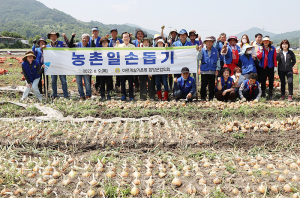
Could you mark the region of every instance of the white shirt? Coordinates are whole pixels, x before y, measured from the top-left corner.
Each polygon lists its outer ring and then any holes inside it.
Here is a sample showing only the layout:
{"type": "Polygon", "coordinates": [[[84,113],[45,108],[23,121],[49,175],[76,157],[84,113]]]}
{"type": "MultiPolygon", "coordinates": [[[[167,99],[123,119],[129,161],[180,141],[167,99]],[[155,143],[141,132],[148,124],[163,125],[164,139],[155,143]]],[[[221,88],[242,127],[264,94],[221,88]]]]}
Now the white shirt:
{"type": "Polygon", "coordinates": [[[284,52],[286,51],[283,51],[283,54],[285,58],[285,62],[286,62],[286,58],[288,51],[284,52]]]}

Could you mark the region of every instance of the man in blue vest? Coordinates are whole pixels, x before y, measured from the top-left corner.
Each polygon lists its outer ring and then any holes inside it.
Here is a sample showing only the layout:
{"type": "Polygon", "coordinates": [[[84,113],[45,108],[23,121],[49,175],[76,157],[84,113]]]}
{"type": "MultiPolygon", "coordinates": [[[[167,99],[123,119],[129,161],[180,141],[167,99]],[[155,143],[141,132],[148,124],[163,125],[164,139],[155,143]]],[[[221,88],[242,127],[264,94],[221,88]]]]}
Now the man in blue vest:
{"type": "Polygon", "coordinates": [[[197,59],[201,61],[200,73],[201,75],[201,98],[204,102],[206,99],[207,94],[206,90],[206,87],[209,86],[209,100],[213,100],[214,96],[215,83],[215,79],[219,72],[220,68],[220,63],[219,54],[216,48],[213,47],[214,41],[215,41],[215,37],[211,36],[205,38],[204,42],[206,45],[203,49],[201,45],[196,47],[196,49],[198,52],[197,59]]]}
{"type": "Polygon", "coordinates": [[[99,37],[99,31],[98,27],[93,27],[92,30],[92,36],[90,38],[89,42],[89,46],[91,46],[92,39],[93,41],[94,39],[94,42],[97,48],[98,47],[102,47],[100,43],[101,37],[99,37]]]}
{"type": "MultiPolygon", "coordinates": [[[[37,48],[35,44],[36,43],[35,39],[33,42],[34,46],[33,44],[32,51],[33,51],[35,56],[36,56],[36,60],[39,64],[40,66],[44,64],[44,60],[43,49],[46,48],[47,43],[45,39],[41,37],[37,43],[39,47],[37,48]]],[[[43,87],[42,82],[42,77],[45,81],[45,77],[44,71],[42,74],[38,85],[40,93],[43,94],[42,87],[43,87]]],[[[46,92],[46,82],[45,82],[44,83],[44,92],[46,92]]],[[[48,84],[48,75],[47,78],[47,87],[49,87],[48,84]]]]}
{"type": "MultiPolygon", "coordinates": [[[[176,47],[187,46],[192,46],[192,43],[188,41],[187,40],[188,34],[186,30],[184,29],[183,29],[178,33],[179,37],[179,40],[175,42],[174,42],[172,46],[176,47]]],[[[178,78],[182,75],[178,74],[174,74],[174,81],[176,77],[177,78],[178,78]]]]}
{"type": "Polygon", "coordinates": [[[175,100],[177,101],[180,99],[186,99],[187,102],[191,102],[196,95],[196,86],[194,78],[190,76],[189,70],[187,67],[183,67],[181,71],[181,77],[177,79],[174,79],[174,92],[175,100]]]}
{"type": "Polygon", "coordinates": [[[118,31],[116,28],[112,28],[114,29],[111,29],[110,34],[111,34],[111,38],[109,38],[109,47],[115,47],[117,41],[119,41],[120,45],[121,44],[123,43],[122,39],[118,38],[117,39],[118,31]]]}
{"type": "MultiPolygon", "coordinates": [[[[227,38],[225,33],[221,33],[217,41],[216,45],[216,49],[218,50],[220,61],[221,70],[223,69],[224,63],[224,57],[225,56],[221,55],[221,51],[225,42],[226,42],[227,38]]],[[[221,72],[219,75],[220,78],[221,74],[221,72]]]]}
{"type": "MultiPolygon", "coordinates": [[[[47,36],[51,41],[46,47],[52,48],[60,48],[64,47],[64,45],[63,41],[57,41],[57,38],[59,38],[59,34],[52,30],[53,31],[49,32],[47,36]]],[[[68,93],[67,86],[66,75],[59,75],[62,84],[62,88],[64,95],[65,98],[68,98],[68,93]]],[[[53,98],[57,98],[57,75],[51,75],[52,83],[52,89],[53,93],[52,96],[53,98]]]]}

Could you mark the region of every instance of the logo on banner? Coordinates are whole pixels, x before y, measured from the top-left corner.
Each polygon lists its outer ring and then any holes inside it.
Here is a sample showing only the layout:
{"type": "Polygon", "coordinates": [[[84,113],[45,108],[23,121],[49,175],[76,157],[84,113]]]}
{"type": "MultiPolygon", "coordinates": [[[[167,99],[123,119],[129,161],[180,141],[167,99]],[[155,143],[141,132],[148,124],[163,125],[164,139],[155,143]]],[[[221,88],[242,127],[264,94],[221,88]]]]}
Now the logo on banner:
{"type": "Polygon", "coordinates": [[[120,68],[116,68],[115,71],[115,73],[120,73],[121,72],[120,68]]]}
{"type": "Polygon", "coordinates": [[[46,73],[50,66],[50,62],[46,62],[45,64],[44,62],[45,68],[44,69],[45,73],[46,73]]]}

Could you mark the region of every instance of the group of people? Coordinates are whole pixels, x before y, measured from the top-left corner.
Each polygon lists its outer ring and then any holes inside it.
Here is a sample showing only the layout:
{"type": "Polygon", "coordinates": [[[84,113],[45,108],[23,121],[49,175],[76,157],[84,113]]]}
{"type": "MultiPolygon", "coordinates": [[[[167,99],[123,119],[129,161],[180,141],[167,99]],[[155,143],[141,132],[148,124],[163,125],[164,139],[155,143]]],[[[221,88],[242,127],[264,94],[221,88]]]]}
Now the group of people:
{"type": "MultiPolygon", "coordinates": [[[[278,72],[281,82],[281,98],[285,100],[285,87],[287,78],[289,91],[288,100],[292,102],[293,88],[293,67],[296,63],[295,54],[290,50],[290,45],[288,40],[283,40],[280,45],[280,49],[276,50],[269,36],[264,36],[259,33],[255,35],[255,42],[250,42],[248,35],[243,35],[239,44],[236,36],[231,36],[227,39],[226,33],[221,33],[218,39],[213,36],[206,37],[203,42],[194,29],[189,32],[183,29],[178,32],[176,29],[171,30],[168,37],[163,35],[164,25],[161,29],[161,34],[156,34],[153,39],[147,38],[147,33],[138,27],[135,31],[135,40],[132,39],[132,34],[127,32],[121,34],[121,39],[117,37],[119,31],[114,28],[106,36],[101,38],[97,27],[92,28],[92,36],[84,33],[81,37],[81,42],[75,43],[75,38],[76,34],[72,34],[70,41],[64,33],[62,35],[65,41],[58,41],[60,34],[54,31],[48,33],[49,44],[44,38],[35,41],[31,51],[27,52],[23,59],[22,70],[26,80],[27,89],[25,90],[22,100],[28,97],[31,88],[38,99],[42,100],[43,87],[40,79],[47,77],[44,74],[44,48],[56,48],[67,47],[71,48],[102,47],[114,47],[118,48],[129,47],[162,47],[195,46],[200,67],[198,72],[201,76],[201,88],[200,95],[202,100],[206,100],[207,96],[207,87],[209,91],[208,99],[212,101],[214,97],[221,101],[234,101],[238,98],[244,101],[256,100],[257,101],[262,97],[266,97],[266,83],[268,78],[269,84],[269,99],[273,100],[273,91],[274,73],[278,72]]],[[[148,93],[151,100],[155,100],[155,93],[158,97],[158,100],[169,101],[169,90],[172,90],[175,100],[184,99],[191,102],[195,97],[197,92],[196,85],[195,73],[191,74],[188,68],[183,66],[181,74],[146,75],[132,76],[134,75],[120,76],[116,76],[116,80],[115,89],[121,88],[121,100],[125,101],[127,97],[126,88],[126,81],[128,81],[129,87],[129,101],[134,100],[134,87],[140,90],[140,100],[146,100],[148,93]],[[164,87],[164,92],[162,92],[162,84],[164,87]]],[[[113,76],[96,76],[95,88],[101,94],[101,100],[111,100],[111,92],[114,86],[113,81],[113,76]],[[104,96],[107,90],[107,97],[104,96]]],[[[92,96],[91,81],[92,76],[88,75],[77,75],[76,78],[80,99],[87,99],[92,96]],[[82,81],[84,81],[86,92],[84,90],[82,81]]],[[[65,99],[69,97],[68,93],[66,75],[59,75],[65,99]]],[[[52,74],[51,78],[53,98],[57,97],[57,76],[52,74]]]]}

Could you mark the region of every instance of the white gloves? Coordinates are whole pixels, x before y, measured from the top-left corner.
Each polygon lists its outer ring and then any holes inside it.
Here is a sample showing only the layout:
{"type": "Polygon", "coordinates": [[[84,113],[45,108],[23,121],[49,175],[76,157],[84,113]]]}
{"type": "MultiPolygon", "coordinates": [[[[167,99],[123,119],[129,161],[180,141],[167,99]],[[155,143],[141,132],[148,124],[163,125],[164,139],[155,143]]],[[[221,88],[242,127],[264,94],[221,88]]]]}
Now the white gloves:
{"type": "Polygon", "coordinates": [[[278,67],[274,67],[274,72],[275,74],[278,70],[278,67]]]}

